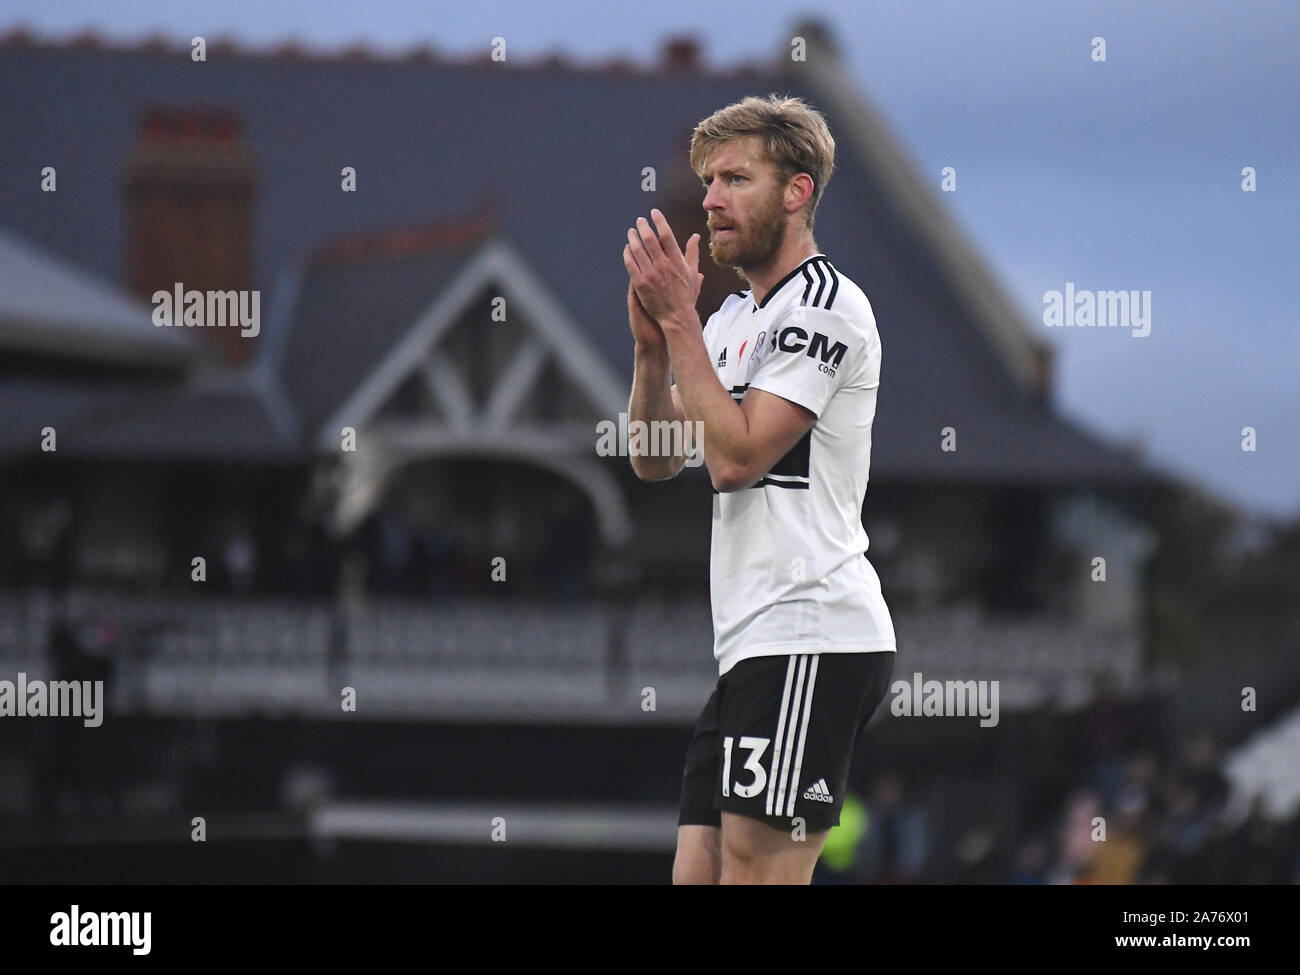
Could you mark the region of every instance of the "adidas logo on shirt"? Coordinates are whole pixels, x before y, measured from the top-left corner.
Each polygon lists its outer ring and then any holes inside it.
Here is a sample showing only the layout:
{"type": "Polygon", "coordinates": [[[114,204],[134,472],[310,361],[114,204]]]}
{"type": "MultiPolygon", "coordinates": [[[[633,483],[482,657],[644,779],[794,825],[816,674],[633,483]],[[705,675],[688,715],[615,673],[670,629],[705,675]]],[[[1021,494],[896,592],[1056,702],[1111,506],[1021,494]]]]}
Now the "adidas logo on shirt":
{"type": "Polygon", "coordinates": [[[808,788],[803,794],[803,798],[810,800],[831,803],[834,801],[832,796],[829,791],[824,779],[820,779],[808,788]]]}
{"type": "Polygon", "coordinates": [[[724,347],[717,362],[717,368],[725,367],[727,363],[727,349],[724,347]]]}

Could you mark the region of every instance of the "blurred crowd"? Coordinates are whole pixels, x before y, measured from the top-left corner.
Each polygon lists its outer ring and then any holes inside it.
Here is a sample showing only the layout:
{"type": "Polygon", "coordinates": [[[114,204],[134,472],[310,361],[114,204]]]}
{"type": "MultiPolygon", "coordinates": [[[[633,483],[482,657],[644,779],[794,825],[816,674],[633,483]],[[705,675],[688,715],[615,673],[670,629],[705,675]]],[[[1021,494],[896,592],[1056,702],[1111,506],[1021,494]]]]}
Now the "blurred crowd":
{"type": "MultiPolygon", "coordinates": [[[[1209,733],[1197,733],[1176,744],[1168,754],[1146,745],[1118,751],[1094,739],[1084,742],[1094,754],[1043,821],[983,818],[968,822],[929,793],[935,791],[894,769],[878,773],[846,805],[839,827],[833,831],[814,880],[824,883],[1149,884],[1300,884],[1300,809],[1284,820],[1270,815],[1262,797],[1234,797],[1223,770],[1221,746],[1209,733]]],[[[1106,723],[1084,723],[1084,735],[1099,733],[1106,723]]],[[[1008,790],[1024,789],[1029,783],[1006,782],[1008,790]]]]}

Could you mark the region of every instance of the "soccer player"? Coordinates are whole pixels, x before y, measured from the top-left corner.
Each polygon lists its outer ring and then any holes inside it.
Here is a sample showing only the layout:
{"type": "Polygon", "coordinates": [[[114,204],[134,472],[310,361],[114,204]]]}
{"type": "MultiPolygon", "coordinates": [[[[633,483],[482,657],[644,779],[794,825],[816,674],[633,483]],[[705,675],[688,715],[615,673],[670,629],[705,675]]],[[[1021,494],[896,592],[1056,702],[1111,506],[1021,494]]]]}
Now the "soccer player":
{"type": "MultiPolygon", "coordinates": [[[[814,214],[834,167],[834,142],[822,116],[798,98],[745,98],[702,121],[693,133],[689,159],[704,185],[711,255],[716,263],[733,268],[749,287],[728,296],[702,329],[695,307],[701,284],[698,233],[681,249],[658,209],[629,229],[623,260],[630,276],[627,302],[636,355],[628,419],[699,424],[701,449],[714,489],[710,568],[714,647],[720,678],[696,725],[684,764],[674,883],[809,883],[829,829],[839,821],[855,741],[887,691],[895,657],[895,634],[877,575],[864,554],[869,544],[861,520],[881,363],[881,345],[869,299],[820,252],[813,237],[814,214]]],[[[633,456],[633,469],[643,481],[672,478],[688,458],[676,456],[633,456]]]]}

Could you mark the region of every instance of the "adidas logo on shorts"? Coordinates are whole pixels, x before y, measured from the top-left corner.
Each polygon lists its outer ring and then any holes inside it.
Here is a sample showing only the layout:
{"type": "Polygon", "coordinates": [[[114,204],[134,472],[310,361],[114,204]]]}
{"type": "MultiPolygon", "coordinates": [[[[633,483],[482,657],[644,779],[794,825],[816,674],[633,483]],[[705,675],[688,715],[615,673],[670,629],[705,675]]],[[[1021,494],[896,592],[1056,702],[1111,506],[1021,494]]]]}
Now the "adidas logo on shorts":
{"type": "Polygon", "coordinates": [[[832,796],[829,791],[824,779],[820,779],[808,788],[803,794],[803,798],[810,800],[831,803],[834,801],[832,796]]]}

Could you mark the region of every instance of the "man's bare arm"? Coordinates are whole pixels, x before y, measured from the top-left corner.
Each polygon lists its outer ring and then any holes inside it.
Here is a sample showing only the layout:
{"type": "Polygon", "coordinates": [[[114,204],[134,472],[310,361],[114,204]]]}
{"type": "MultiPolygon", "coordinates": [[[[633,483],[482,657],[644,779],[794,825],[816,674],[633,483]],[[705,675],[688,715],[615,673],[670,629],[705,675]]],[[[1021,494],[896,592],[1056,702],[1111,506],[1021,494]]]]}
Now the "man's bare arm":
{"type": "MultiPolygon", "coordinates": [[[[670,364],[666,344],[657,348],[647,348],[638,344],[636,348],[633,383],[628,412],[630,422],[642,421],[648,425],[655,421],[672,421],[674,429],[684,432],[685,419],[675,385],[669,385],[670,364]]],[[[664,480],[676,476],[685,465],[686,457],[681,452],[667,456],[629,456],[633,469],[641,480],[664,480]]],[[[651,435],[644,439],[645,444],[661,447],[666,443],[672,447],[680,447],[685,436],[663,438],[651,435]]]]}

